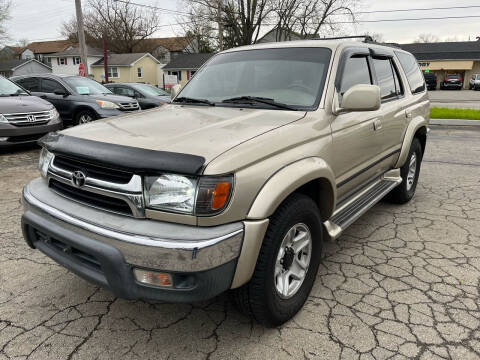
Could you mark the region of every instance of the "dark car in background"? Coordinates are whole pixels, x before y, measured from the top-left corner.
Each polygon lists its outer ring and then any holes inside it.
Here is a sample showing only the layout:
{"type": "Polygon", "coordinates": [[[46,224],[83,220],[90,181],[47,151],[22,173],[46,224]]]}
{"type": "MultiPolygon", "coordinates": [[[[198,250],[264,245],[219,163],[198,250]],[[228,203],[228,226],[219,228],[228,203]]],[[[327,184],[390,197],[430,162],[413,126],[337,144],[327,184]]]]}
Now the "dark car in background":
{"type": "Polygon", "coordinates": [[[27,91],[6,78],[0,76],[0,147],[4,147],[34,142],[47,133],[58,130],[62,128],[62,122],[57,111],[50,103],[35,96],[31,96],[27,91]]]}
{"type": "Polygon", "coordinates": [[[35,95],[40,97],[48,101],[53,104],[60,114],[61,118],[65,121],[72,121],[76,124],[80,124],[89,122],[93,120],[119,115],[125,112],[140,110],[137,100],[127,97],[115,95],[105,87],[99,83],[87,77],[64,75],[40,74],[36,75],[17,76],[10,78],[15,82],[35,95]]]}
{"type": "Polygon", "coordinates": [[[171,100],[170,94],[164,90],[149,84],[139,83],[112,83],[104,85],[110,90],[118,95],[128,96],[137,100],[142,110],[156,107],[164,105],[165,103],[169,103],[171,100]]]}
{"type": "Polygon", "coordinates": [[[424,73],[424,77],[427,87],[428,90],[436,90],[437,86],[437,76],[433,73],[424,73]]]}
{"type": "Polygon", "coordinates": [[[444,81],[441,82],[440,87],[442,89],[454,89],[461,90],[463,87],[463,77],[459,74],[447,74],[444,80],[444,81]]]}

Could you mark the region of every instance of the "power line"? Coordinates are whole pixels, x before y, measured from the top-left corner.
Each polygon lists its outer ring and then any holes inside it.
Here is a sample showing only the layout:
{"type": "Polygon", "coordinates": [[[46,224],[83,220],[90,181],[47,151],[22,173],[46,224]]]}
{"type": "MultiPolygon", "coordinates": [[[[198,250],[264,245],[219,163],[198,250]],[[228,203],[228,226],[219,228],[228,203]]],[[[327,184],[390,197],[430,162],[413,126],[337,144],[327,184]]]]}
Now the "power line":
{"type": "Polygon", "coordinates": [[[114,2],[118,2],[132,5],[147,8],[157,10],[165,12],[170,12],[180,14],[189,15],[189,13],[176,10],[169,9],[156,6],[152,5],[144,4],[133,2],[126,0],[114,0],[114,2]]]}
{"type": "MultiPolygon", "coordinates": [[[[470,5],[466,6],[461,6],[443,7],[421,8],[399,9],[384,10],[364,11],[356,11],[357,14],[365,14],[382,13],[399,12],[420,11],[442,10],[466,9],[475,8],[480,8],[480,5],[470,5]]],[[[349,15],[351,15],[348,13],[344,13],[349,15]]]]}

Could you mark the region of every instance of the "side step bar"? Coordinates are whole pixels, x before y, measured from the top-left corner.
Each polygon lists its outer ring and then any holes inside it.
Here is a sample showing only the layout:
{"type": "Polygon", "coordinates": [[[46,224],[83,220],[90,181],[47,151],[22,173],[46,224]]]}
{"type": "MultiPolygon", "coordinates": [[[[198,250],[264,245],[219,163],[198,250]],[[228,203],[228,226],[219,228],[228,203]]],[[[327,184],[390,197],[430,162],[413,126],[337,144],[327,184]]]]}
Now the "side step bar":
{"type": "Polygon", "coordinates": [[[352,197],[352,199],[347,202],[335,211],[331,218],[324,223],[325,228],[332,240],[336,240],[345,230],[349,226],[365,213],[368,210],[376,204],[394,188],[402,182],[398,168],[385,174],[381,179],[352,197]]]}

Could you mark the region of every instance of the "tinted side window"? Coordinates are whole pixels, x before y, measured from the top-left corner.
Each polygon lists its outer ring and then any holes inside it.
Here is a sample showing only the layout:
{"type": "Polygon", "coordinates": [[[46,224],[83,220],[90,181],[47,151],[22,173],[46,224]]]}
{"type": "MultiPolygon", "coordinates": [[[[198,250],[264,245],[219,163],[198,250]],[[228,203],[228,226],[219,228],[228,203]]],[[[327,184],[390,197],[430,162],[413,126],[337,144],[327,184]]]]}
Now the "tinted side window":
{"type": "Polygon", "coordinates": [[[425,91],[425,82],[416,60],[414,56],[410,54],[398,52],[395,52],[407,77],[411,90],[413,94],[419,93],[425,91]]]}
{"type": "Polygon", "coordinates": [[[38,78],[24,78],[14,81],[24,88],[32,92],[39,92],[40,90],[40,79],[38,78]]]}
{"type": "Polygon", "coordinates": [[[396,97],[397,95],[396,87],[395,82],[394,75],[390,59],[372,59],[374,68],[379,88],[380,86],[381,96],[382,100],[387,100],[396,97]]]}
{"type": "Polygon", "coordinates": [[[125,96],[132,97],[134,96],[134,91],[131,89],[123,87],[117,87],[116,86],[115,91],[116,94],[125,96]]]}
{"type": "Polygon", "coordinates": [[[366,57],[352,57],[347,60],[342,77],[340,89],[340,94],[342,95],[349,89],[354,85],[363,84],[371,84],[371,79],[367,59],[366,57]]]}
{"type": "Polygon", "coordinates": [[[49,79],[42,79],[42,92],[50,93],[54,93],[56,91],[54,90],[64,91],[64,89],[62,85],[56,81],[49,79]]]}

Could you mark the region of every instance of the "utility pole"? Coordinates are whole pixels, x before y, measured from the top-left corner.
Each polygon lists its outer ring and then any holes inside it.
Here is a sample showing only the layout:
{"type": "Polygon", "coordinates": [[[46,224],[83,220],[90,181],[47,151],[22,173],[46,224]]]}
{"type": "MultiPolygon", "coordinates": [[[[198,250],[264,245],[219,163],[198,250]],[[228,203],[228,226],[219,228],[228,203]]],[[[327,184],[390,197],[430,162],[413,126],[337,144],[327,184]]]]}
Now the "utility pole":
{"type": "Polygon", "coordinates": [[[104,64],[105,83],[107,83],[109,82],[108,73],[108,56],[106,42],[105,36],[104,34],[102,41],[103,48],[104,64]]]}
{"type": "Polygon", "coordinates": [[[218,6],[217,11],[218,32],[219,44],[219,50],[222,51],[223,51],[223,32],[222,13],[222,1],[224,0],[216,0],[218,1],[217,6],[218,6]]]}
{"type": "Polygon", "coordinates": [[[81,60],[84,66],[85,70],[85,76],[88,76],[87,50],[85,39],[82,8],[81,4],[81,0],[75,0],[76,12],[77,23],[78,33],[78,37],[80,50],[81,60]]]}

